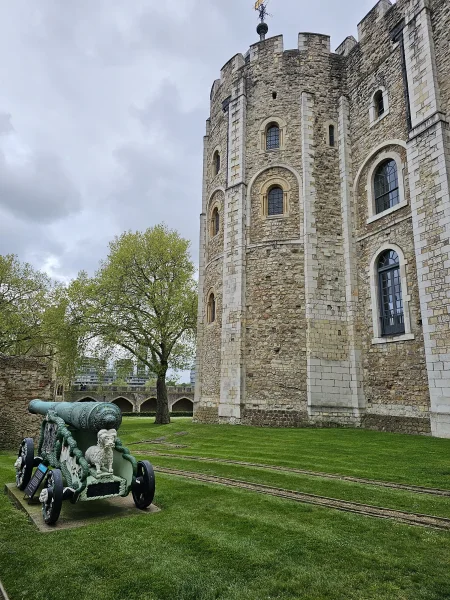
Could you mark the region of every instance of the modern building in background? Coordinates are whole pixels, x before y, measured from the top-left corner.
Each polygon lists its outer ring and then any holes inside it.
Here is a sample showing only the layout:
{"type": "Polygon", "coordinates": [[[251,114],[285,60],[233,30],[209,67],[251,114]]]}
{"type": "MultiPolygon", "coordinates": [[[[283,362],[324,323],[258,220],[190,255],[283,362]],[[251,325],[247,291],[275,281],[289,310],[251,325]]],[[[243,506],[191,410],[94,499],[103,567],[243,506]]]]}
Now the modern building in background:
{"type": "Polygon", "coordinates": [[[267,24],[259,24],[260,39],[245,55],[237,54],[226,63],[211,89],[211,113],[206,125],[200,255],[198,338],[196,373],[195,418],[199,421],[281,426],[344,425],[450,437],[450,153],[449,130],[450,104],[450,2],[441,0],[380,0],[358,26],[358,41],[349,36],[332,54],[328,35],[299,33],[297,49],[284,50],[282,35],[265,39],[267,24]]]}
{"type": "Polygon", "coordinates": [[[105,385],[111,385],[117,381],[121,381],[125,382],[127,386],[133,386],[140,387],[145,386],[148,381],[155,376],[149,372],[148,368],[141,364],[136,365],[132,359],[119,359],[115,361],[113,366],[108,365],[105,360],[89,357],[83,357],[80,367],[77,372],[75,380],[75,385],[88,385],[92,386],[105,385]]]}

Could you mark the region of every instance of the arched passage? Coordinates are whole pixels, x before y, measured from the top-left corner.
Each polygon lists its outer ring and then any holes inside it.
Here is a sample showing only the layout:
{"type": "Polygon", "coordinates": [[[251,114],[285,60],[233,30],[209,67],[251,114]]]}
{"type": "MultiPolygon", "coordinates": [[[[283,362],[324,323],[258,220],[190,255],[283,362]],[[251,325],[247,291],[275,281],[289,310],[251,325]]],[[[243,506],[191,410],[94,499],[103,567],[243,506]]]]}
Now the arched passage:
{"type": "Polygon", "coordinates": [[[180,398],[172,407],[172,411],[173,413],[178,412],[188,412],[193,413],[193,402],[190,400],[186,398],[180,398]]]}
{"type": "Polygon", "coordinates": [[[157,403],[156,398],[150,398],[143,403],[140,408],[140,412],[155,412],[156,414],[157,403]]]}
{"type": "Polygon", "coordinates": [[[77,401],[80,402],[95,402],[97,401],[93,398],[89,397],[84,397],[86,398],[83,398],[77,401]]]}
{"type": "Polygon", "coordinates": [[[129,413],[133,412],[133,406],[131,402],[125,398],[121,397],[115,399],[112,403],[117,405],[123,413],[129,413]]]}

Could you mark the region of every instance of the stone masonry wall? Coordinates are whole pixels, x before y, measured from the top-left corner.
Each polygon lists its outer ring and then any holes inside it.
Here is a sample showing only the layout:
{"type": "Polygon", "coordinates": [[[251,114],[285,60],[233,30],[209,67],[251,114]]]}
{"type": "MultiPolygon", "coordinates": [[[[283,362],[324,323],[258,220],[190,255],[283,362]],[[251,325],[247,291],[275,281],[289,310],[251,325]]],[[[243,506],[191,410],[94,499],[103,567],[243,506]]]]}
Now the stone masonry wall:
{"type": "Polygon", "coordinates": [[[53,386],[49,366],[31,358],[0,357],[0,450],[4,449],[16,451],[24,437],[37,437],[39,432],[41,417],[29,414],[28,409],[29,402],[33,399],[53,400],[53,386]]]}

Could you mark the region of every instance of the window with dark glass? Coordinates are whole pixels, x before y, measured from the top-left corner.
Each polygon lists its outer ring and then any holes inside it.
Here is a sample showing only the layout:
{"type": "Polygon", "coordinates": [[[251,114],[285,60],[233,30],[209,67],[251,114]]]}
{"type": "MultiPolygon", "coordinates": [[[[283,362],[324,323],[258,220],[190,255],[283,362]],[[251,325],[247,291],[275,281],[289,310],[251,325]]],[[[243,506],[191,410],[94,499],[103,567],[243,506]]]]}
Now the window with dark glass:
{"type": "Polygon", "coordinates": [[[374,180],[375,206],[376,214],[381,213],[398,204],[399,202],[399,190],[397,166],[395,160],[389,159],[381,164],[377,169],[375,173],[374,180]]]}
{"type": "Polygon", "coordinates": [[[267,214],[270,216],[284,214],[284,194],[283,190],[279,187],[274,187],[269,191],[268,196],[268,210],[267,214]]]}
{"type": "Polygon", "coordinates": [[[329,146],[334,147],[335,145],[335,129],[334,125],[330,125],[329,128],[329,146]]]}
{"type": "Polygon", "coordinates": [[[217,207],[213,210],[212,219],[212,235],[214,236],[218,234],[219,233],[220,225],[220,217],[219,212],[217,207]]]}
{"type": "Polygon", "coordinates": [[[384,113],[385,112],[384,101],[383,93],[380,89],[375,95],[374,98],[375,108],[375,112],[376,118],[377,118],[381,117],[384,113]]]}
{"type": "Polygon", "coordinates": [[[266,150],[277,149],[280,147],[280,130],[278,124],[272,122],[268,127],[266,133],[266,150]]]}
{"type": "Polygon", "coordinates": [[[212,323],[215,321],[216,317],[216,306],[214,294],[210,294],[208,302],[207,311],[207,317],[208,323],[212,323]]]}
{"type": "Polygon", "coordinates": [[[215,175],[217,175],[220,171],[221,163],[221,159],[220,154],[217,150],[214,155],[214,167],[215,175]]]}
{"type": "Polygon", "coordinates": [[[378,263],[378,272],[379,282],[381,331],[382,336],[399,335],[405,333],[404,316],[402,292],[399,259],[397,253],[393,250],[388,250],[380,256],[378,263]]]}

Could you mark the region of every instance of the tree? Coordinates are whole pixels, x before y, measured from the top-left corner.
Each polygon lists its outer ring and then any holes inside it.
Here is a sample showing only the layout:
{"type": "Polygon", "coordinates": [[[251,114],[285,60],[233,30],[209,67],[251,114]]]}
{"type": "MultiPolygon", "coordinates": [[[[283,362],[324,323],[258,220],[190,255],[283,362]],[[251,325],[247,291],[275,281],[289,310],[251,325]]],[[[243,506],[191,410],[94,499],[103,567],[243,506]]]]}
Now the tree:
{"type": "Polygon", "coordinates": [[[157,403],[156,424],[170,423],[167,395],[166,375],[169,368],[177,370],[187,368],[192,360],[196,323],[197,297],[194,266],[189,255],[189,242],[164,225],[159,225],[142,232],[127,232],[111,241],[108,258],[102,262],[94,278],[90,279],[83,272],[70,287],[69,291],[76,319],[83,315],[87,335],[100,340],[105,347],[118,346],[147,366],[157,377],[157,403]]]}

